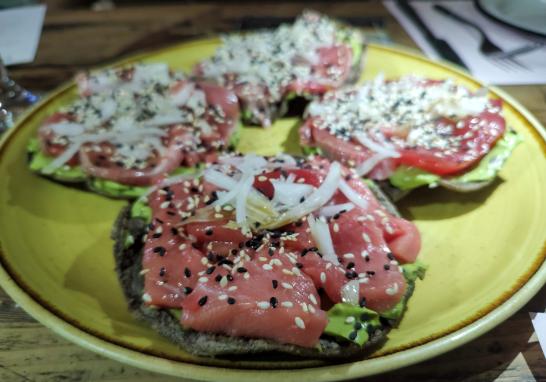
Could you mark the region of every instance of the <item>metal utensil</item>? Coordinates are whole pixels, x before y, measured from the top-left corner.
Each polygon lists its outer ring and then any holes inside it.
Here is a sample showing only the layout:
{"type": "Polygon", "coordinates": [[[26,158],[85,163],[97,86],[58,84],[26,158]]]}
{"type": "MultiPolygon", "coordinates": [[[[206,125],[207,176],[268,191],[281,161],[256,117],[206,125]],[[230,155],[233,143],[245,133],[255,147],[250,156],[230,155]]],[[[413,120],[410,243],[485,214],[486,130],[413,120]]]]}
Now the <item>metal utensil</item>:
{"type": "MultiPolygon", "coordinates": [[[[513,66],[517,66],[524,69],[528,69],[528,68],[513,58],[515,54],[509,55],[506,52],[490,40],[490,39],[485,32],[480,26],[445,7],[436,3],[433,8],[444,15],[461,23],[471,27],[479,33],[481,40],[479,49],[481,53],[488,58],[506,68],[513,66]]],[[[517,48],[523,51],[529,51],[522,48],[517,48]]]]}
{"type": "Polygon", "coordinates": [[[8,72],[0,56],[0,101],[4,106],[4,108],[11,107],[15,107],[28,106],[35,103],[38,99],[38,97],[22,87],[9,77],[8,72]]]}
{"type": "Polygon", "coordinates": [[[2,103],[0,103],[0,135],[3,133],[13,125],[13,114],[3,107],[2,103]]]}

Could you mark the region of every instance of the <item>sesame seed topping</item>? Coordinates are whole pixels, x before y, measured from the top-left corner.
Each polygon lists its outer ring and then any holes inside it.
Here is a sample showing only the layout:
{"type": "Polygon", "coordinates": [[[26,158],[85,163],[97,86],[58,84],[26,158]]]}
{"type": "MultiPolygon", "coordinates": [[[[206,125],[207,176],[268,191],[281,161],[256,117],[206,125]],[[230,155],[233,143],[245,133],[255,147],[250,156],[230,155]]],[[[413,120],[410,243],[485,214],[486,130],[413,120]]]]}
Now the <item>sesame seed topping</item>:
{"type": "Polygon", "coordinates": [[[190,269],[186,267],[184,270],[184,274],[187,278],[191,277],[191,271],[190,269]]]}
{"type": "Polygon", "coordinates": [[[289,301],[285,301],[281,303],[282,306],[287,308],[291,308],[293,307],[293,303],[289,301]]]}
{"type": "Polygon", "coordinates": [[[209,279],[206,277],[200,277],[198,280],[198,282],[202,283],[206,283],[209,279]]]}
{"type": "Polygon", "coordinates": [[[230,297],[227,299],[227,303],[230,305],[232,305],[236,303],[236,300],[234,298],[230,297]]]}
{"type": "Polygon", "coordinates": [[[309,294],[309,298],[312,303],[316,305],[318,304],[316,297],[312,294],[309,294]]]}
{"type": "Polygon", "coordinates": [[[333,227],[333,231],[337,233],[338,231],[339,233],[339,227],[338,223],[334,223],[333,227]]]}
{"type": "Polygon", "coordinates": [[[291,284],[284,282],[281,283],[281,284],[283,288],[288,289],[293,289],[293,286],[291,284]]]}
{"type": "Polygon", "coordinates": [[[326,282],[326,274],[323,272],[321,272],[320,275],[320,279],[323,284],[326,282]]]}
{"type": "Polygon", "coordinates": [[[234,291],[238,289],[239,288],[235,285],[233,285],[229,287],[228,290],[229,291],[234,291]]]}
{"type": "Polygon", "coordinates": [[[272,285],[273,289],[277,289],[278,285],[278,281],[276,280],[272,280],[272,285]]]}
{"type": "Polygon", "coordinates": [[[228,283],[227,277],[221,277],[220,282],[221,283],[219,283],[222,288],[226,287],[228,283]]]}
{"type": "Polygon", "coordinates": [[[354,254],[350,253],[347,253],[343,255],[344,258],[349,259],[353,259],[355,257],[354,254]]]}
{"type": "Polygon", "coordinates": [[[295,323],[297,327],[301,329],[305,329],[305,324],[303,320],[299,317],[295,317],[295,323]]]}
{"type": "Polygon", "coordinates": [[[206,296],[201,297],[198,301],[198,305],[202,307],[203,306],[206,304],[208,297],[208,296],[204,295],[206,296]]]}
{"type": "Polygon", "coordinates": [[[276,308],[278,303],[278,301],[276,297],[271,297],[270,301],[270,305],[274,308],[276,308]]]}
{"type": "Polygon", "coordinates": [[[354,323],[355,321],[355,317],[353,316],[349,316],[345,319],[345,323],[350,324],[354,323]]]}
{"type": "Polygon", "coordinates": [[[222,294],[218,296],[218,300],[221,300],[222,301],[227,299],[228,297],[226,294],[222,294]]]}
{"type": "Polygon", "coordinates": [[[261,309],[266,309],[270,307],[270,303],[266,301],[259,301],[261,302],[257,302],[257,306],[261,309]]]}

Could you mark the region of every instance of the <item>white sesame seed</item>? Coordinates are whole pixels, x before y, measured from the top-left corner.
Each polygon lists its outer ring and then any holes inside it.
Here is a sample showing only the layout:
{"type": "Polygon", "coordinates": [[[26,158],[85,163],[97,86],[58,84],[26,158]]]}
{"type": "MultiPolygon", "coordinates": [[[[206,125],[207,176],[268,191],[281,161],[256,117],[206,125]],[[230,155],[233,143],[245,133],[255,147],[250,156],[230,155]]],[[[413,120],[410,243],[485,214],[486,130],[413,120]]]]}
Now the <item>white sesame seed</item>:
{"type": "Polygon", "coordinates": [[[370,243],[371,241],[371,240],[368,234],[364,233],[363,232],[362,236],[365,242],[370,243]]]}
{"type": "Polygon", "coordinates": [[[355,257],[354,254],[350,253],[347,253],[343,255],[344,258],[349,259],[353,259],[355,257]]]}
{"type": "Polygon", "coordinates": [[[369,278],[366,277],[364,278],[359,279],[359,283],[362,284],[368,284],[369,282],[369,278]]]}
{"type": "Polygon", "coordinates": [[[259,261],[264,262],[268,260],[266,257],[260,256],[258,259],[259,261]]]}
{"type": "Polygon", "coordinates": [[[333,264],[329,262],[326,264],[326,268],[327,270],[331,268],[333,264]]]}
{"type": "Polygon", "coordinates": [[[226,211],[232,211],[233,209],[234,208],[230,205],[226,205],[222,208],[226,211]]]}
{"type": "Polygon", "coordinates": [[[235,285],[231,286],[228,288],[228,291],[234,291],[238,289],[239,288],[235,285]]]}
{"type": "Polygon", "coordinates": [[[301,309],[302,307],[303,312],[308,313],[308,308],[306,303],[305,302],[301,302],[303,303],[300,303],[301,309]]]}
{"type": "Polygon", "coordinates": [[[202,265],[207,265],[209,261],[208,260],[206,257],[202,257],[201,260],[202,265]]]}
{"type": "Polygon", "coordinates": [[[270,262],[271,265],[274,265],[281,266],[282,264],[281,260],[280,260],[276,258],[274,260],[273,258],[270,262]]]}
{"type": "Polygon", "coordinates": [[[147,303],[152,301],[151,295],[147,294],[149,293],[144,293],[142,296],[142,300],[147,303]]]}
{"type": "Polygon", "coordinates": [[[222,294],[218,296],[218,300],[225,300],[229,297],[225,294],[222,294]]]}
{"type": "Polygon", "coordinates": [[[167,207],[169,206],[171,202],[169,201],[164,201],[166,202],[162,202],[160,205],[160,208],[163,209],[169,208],[167,207]]]}
{"type": "Polygon", "coordinates": [[[323,284],[326,282],[326,274],[323,272],[321,272],[320,275],[320,279],[323,284]]]}
{"type": "Polygon", "coordinates": [[[310,304],[308,304],[308,308],[310,313],[314,314],[316,313],[316,309],[310,304]]]}
{"type": "Polygon", "coordinates": [[[267,177],[262,175],[263,176],[259,176],[258,179],[261,183],[262,182],[269,180],[268,179],[267,177]]]}
{"type": "Polygon", "coordinates": [[[288,289],[293,289],[292,285],[288,283],[284,282],[281,283],[281,284],[283,288],[288,289]]]}
{"type": "Polygon", "coordinates": [[[149,272],[149,269],[143,269],[138,273],[141,275],[143,275],[149,272]]]}
{"type": "Polygon", "coordinates": [[[354,323],[355,321],[355,317],[353,316],[349,316],[345,319],[345,323],[350,324],[354,323]]]}
{"type": "Polygon", "coordinates": [[[270,304],[269,302],[265,301],[259,301],[261,302],[257,302],[257,306],[261,309],[265,309],[269,308],[270,304]]]}
{"type": "Polygon", "coordinates": [[[282,271],[284,274],[289,275],[293,275],[295,274],[291,271],[285,268],[283,268],[282,271]]]}
{"type": "Polygon", "coordinates": [[[250,275],[247,271],[246,273],[244,273],[243,277],[246,281],[247,280],[250,278],[250,275]]]}
{"type": "Polygon", "coordinates": [[[223,215],[221,214],[216,213],[215,215],[214,213],[214,217],[219,219],[223,218],[223,215]]]}
{"type": "Polygon", "coordinates": [[[293,267],[291,271],[293,271],[291,272],[297,276],[300,276],[301,274],[301,272],[297,267],[293,267]]]}
{"type": "Polygon", "coordinates": [[[219,283],[222,288],[226,287],[228,283],[227,277],[225,276],[223,276],[220,280],[220,282],[219,283]]]}
{"type": "Polygon", "coordinates": [[[261,266],[263,267],[262,268],[265,270],[271,270],[274,268],[269,264],[265,264],[261,266]]]}
{"type": "Polygon", "coordinates": [[[209,279],[206,277],[201,277],[197,280],[201,283],[206,283],[209,279]]]}
{"type": "Polygon", "coordinates": [[[318,304],[316,297],[312,294],[309,294],[309,298],[313,304],[316,304],[314,305],[318,304]]]}
{"type": "Polygon", "coordinates": [[[369,254],[367,250],[365,250],[361,252],[361,257],[363,258],[367,258],[365,257],[369,256],[369,254]]]}
{"type": "Polygon", "coordinates": [[[184,243],[183,243],[177,248],[180,250],[182,250],[186,249],[187,245],[184,243]]]}
{"type": "Polygon", "coordinates": [[[399,287],[397,283],[393,283],[390,287],[386,288],[385,292],[389,295],[391,296],[396,295],[396,293],[399,291],[399,287]]]}
{"type": "Polygon", "coordinates": [[[295,317],[295,323],[297,327],[301,329],[305,329],[305,324],[303,320],[299,317],[295,317]]]}
{"type": "Polygon", "coordinates": [[[338,231],[339,233],[339,225],[336,223],[334,223],[333,227],[333,231],[337,233],[338,231]]]}

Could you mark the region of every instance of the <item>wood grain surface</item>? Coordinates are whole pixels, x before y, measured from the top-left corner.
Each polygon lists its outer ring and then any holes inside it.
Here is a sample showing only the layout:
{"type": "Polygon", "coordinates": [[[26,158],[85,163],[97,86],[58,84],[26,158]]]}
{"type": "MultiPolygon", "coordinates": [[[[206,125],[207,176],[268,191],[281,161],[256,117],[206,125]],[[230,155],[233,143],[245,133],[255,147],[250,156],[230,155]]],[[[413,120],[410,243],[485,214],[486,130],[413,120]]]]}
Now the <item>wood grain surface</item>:
{"type": "MultiPolygon", "coordinates": [[[[204,2],[180,4],[168,3],[124,2],[111,10],[94,12],[86,2],[50,1],[36,60],[31,64],[12,67],[10,71],[15,80],[32,90],[48,91],[72,77],[76,71],[117,60],[126,56],[199,36],[211,35],[240,28],[261,17],[291,17],[310,7],[337,17],[345,17],[363,24],[384,27],[394,41],[412,47],[416,46],[403,30],[378,2],[323,2],[316,3],[290,1],[280,2],[204,2]]],[[[184,380],[151,373],[116,362],[67,342],[24,313],[4,292],[0,290],[0,381],[155,381],[162,382],[184,380]]],[[[546,381],[546,362],[531,324],[529,312],[544,312],[546,308],[546,287],[526,305],[508,320],[487,334],[468,344],[432,360],[387,374],[366,379],[366,381],[436,381],[441,380],[464,381],[546,381]]],[[[546,126],[546,85],[538,86],[512,86],[503,88],[533,113],[542,124],[546,126]]]]}

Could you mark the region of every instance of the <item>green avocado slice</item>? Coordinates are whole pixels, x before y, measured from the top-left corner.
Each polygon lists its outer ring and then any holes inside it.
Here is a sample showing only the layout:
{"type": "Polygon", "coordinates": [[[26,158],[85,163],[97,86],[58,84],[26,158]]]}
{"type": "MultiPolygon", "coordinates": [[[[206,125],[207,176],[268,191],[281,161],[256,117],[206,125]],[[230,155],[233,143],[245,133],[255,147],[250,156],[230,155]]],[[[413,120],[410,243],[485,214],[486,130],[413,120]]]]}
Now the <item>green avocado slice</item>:
{"type": "Polygon", "coordinates": [[[379,313],[364,307],[360,307],[343,303],[336,304],[327,312],[329,321],[324,334],[340,337],[362,346],[369,340],[369,333],[373,333],[376,328],[382,328],[380,318],[384,318],[395,321],[401,318],[406,308],[409,299],[413,291],[415,282],[418,278],[422,280],[426,271],[426,267],[420,260],[413,263],[402,265],[404,276],[408,284],[408,288],[406,293],[397,305],[388,311],[379,313]]]}
{"type": "Polygon", "coordinates": [[[475,168],[459,176],[447,178],[442,178],[438,175],[432,174],[420,169],[406,166],[399,166],[389,178],[390,183],[394,186],[402,190],[410,190],[425,185],[432,187],[436,186],[440,180],[445,179],[453,182],[462,183],[487,182],[494,179],[516,146],[523,139],[514,130],[508,130],[487,155],[485,155],[475,168]]]}

